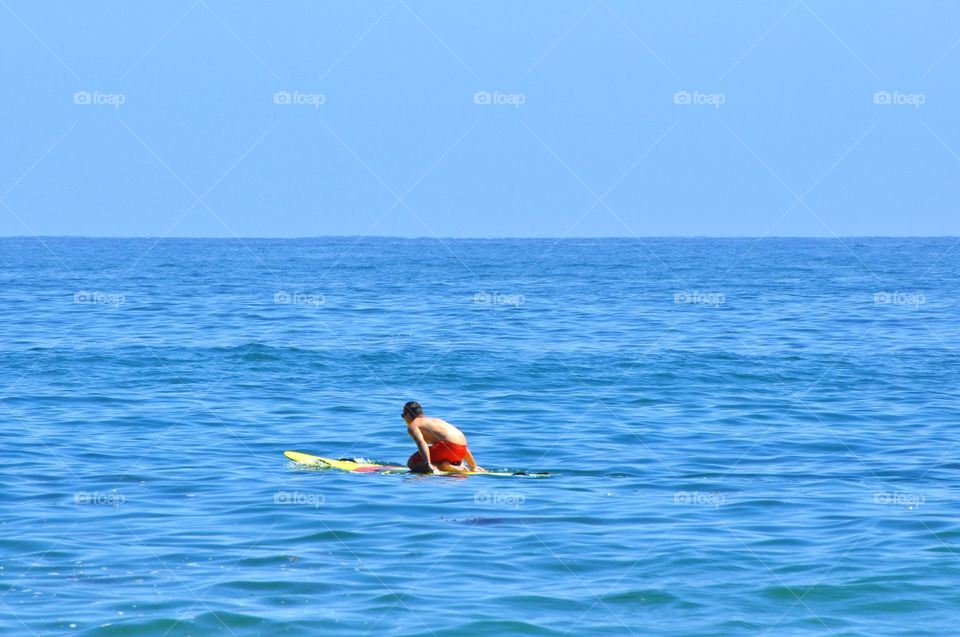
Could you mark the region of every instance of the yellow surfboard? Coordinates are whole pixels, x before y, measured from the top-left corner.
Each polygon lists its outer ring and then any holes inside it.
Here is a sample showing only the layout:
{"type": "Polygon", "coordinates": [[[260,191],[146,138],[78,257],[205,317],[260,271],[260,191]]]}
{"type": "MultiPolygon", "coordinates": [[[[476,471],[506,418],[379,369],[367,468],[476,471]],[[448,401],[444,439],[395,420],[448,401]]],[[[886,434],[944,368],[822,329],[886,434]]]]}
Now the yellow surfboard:
{"type": "MultiPolygon", "coordinates": [[[[341,460],[322,457],[295,451],[288,450],[283,453],[287,458],[297,463],[315,467],[336,469],[349,472],[368,473],[411,473],[406,466],[372,463],[360,463],[349,460],[341,460]]],[[[481,475],[504,476],[517,476],[532,475],[521,472],[469,472],[445,472],[445,475],[481,475]]],[[[533,474],[542,476],[547,474],[533,474]]]]}

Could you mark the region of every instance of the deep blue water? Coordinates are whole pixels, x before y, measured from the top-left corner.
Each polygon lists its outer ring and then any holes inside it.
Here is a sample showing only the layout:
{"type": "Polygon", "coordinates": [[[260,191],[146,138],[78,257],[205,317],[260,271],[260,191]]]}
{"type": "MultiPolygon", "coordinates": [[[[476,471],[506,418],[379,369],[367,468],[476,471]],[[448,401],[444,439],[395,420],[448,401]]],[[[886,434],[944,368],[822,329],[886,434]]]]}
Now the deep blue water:
{"type": "Polygon", "coordinates": [[[5,635],[153,636],[196,635],[595,635],[941,635],[955,633],[960,614],[960,429],[957,425],[960,387],[960,251],[955,239],[400,240],[396,239],[200,240],[0,239],[0,631],[5,635]],[[402,462],[414,449],[399,414],[409,399],[463,428],[481,465],[552,472],[551,478],[421,477],[294,470],[282,456],[284,449],[402,462]]]}

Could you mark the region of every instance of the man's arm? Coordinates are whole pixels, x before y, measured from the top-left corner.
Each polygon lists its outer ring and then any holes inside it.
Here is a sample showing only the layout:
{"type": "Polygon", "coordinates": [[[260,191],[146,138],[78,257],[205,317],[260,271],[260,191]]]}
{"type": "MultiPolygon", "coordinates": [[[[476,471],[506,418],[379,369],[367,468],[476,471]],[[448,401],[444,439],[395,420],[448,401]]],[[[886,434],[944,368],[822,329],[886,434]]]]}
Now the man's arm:
{"type": "Polygon", "coordinates": [[[408,425],[407,429],[410,436],[415,442],[421,457],[425,462],[430,470],[437,473],[437,469],[433,464],[430,457],[429,447],[425,441],[418,427],[412,425],[408,425]]]}
{"type": "Polygon", "coordinates": [[[465,453],[465,457],[472,471],[486,472],[486,470],[478,466],[473,456],[468,447],[465,453]]]}

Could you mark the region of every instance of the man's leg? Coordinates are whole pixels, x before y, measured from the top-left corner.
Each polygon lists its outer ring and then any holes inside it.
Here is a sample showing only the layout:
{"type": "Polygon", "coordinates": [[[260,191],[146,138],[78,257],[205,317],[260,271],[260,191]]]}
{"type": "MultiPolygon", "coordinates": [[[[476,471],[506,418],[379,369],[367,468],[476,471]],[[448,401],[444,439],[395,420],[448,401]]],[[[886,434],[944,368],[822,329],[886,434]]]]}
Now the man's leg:
{"type": "Polygon", "coordinates": [[[407,467],[412,471],[418,473],[431,473],[427,465],[423,460],[419,452],[417,452],[410,456],[407,463],[407,467]]]}

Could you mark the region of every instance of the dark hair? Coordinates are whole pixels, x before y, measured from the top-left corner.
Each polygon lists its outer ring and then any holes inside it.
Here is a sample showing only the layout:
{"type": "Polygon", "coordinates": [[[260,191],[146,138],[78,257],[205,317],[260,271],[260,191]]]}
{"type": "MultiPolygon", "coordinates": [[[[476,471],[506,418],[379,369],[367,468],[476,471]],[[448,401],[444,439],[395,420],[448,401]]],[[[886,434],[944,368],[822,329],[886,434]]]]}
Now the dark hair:
{"type": "Polygon", "coordinates": [[[403,412],[403,416],[411,418],[411,419],[423,416],[423,410],[421,406],[418,402],[414,401],[409,401],[404,405],[403,412]]]}

